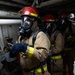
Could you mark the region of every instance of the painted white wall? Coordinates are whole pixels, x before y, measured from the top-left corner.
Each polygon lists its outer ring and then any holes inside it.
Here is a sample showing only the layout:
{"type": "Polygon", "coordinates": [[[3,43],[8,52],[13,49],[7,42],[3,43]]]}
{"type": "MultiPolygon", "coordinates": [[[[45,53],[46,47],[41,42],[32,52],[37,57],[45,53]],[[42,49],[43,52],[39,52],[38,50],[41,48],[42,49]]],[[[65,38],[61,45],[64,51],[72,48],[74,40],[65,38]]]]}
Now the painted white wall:
{"type": "Polygon", "coordinates": [[[19,28],[20,24],[18,25],[0,25],[0,44],[2,51],[5,45],[5,37],[8,37],[13,38],[13,42],[14,44],[16,40],[17,40],[19,28]]]}
{"type": "Polygon", "coordinates": [[[5,45],[5,37],[8,37],[13,38],[13,42],[14,44],[17,39],[18,35],[19,27],[21,24],[21,20],[19,19],[0,19],[0,46],[2,50],[3,50],[3,49],[5,45]]]}

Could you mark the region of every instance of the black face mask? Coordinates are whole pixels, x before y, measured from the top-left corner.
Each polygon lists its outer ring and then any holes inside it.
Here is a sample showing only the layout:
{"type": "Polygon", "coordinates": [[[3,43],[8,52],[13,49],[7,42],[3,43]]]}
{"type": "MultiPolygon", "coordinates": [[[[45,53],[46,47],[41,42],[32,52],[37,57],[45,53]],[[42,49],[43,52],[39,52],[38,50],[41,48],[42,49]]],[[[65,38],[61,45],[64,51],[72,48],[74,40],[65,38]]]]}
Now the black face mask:
{"type": "Polygon", "coordinates": [[[49,22],[44,24],[46,24],[46,30],[49,35],[51,35],[53,28],[54,24],[49,22]]]}
{"type": "Polygon", "coordinates": [[[69,24],[69,21],[66,19],[60,19],[59,22],[59,26],[61,31],[65,31],[69,24]]]}
{"type": "Polygon", "coordinates": [[[32,32],[31,28],[33,24],[34,20],[35,22],[34,18],[25,17],[22,19],[22,23],[21,26],[19,30],[19,35],[21,35],[23,37],[30,37],[30,36],[32,32]]]}

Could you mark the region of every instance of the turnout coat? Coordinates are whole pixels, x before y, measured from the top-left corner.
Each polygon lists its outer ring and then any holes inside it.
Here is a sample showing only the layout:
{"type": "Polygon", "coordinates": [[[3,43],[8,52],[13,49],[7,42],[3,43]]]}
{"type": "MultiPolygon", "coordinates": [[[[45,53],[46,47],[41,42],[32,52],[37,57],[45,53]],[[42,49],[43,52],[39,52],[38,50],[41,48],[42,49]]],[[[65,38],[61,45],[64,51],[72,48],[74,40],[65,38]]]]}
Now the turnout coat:
{"type": "Polygon", "coordinates": [[[19,43],[27,43],[29,45],[26,51],[26,53],[21,52],[20,55],[20,63],[22,68],[23,74],[24,75],[51,75],[47,70],[47,64],[45,64],[43,65],[44,73],[42,73],[41,68],[40,66],[42,65],[39,66],[38,65],[40,64],[40,62],[44,61],[47,57],[49,53],[50,47],[50,41],[46,34],[43,32],[41,31],[37,34],[36,39],[34,43],[34,47],[32,47],[33,43],[32,44],[32,40],[34,33],[32,33],[32,34],[29,38],[25,38],[20,42],[20,37],[19,37],[17,42],[19,43]],[[38,67],[35,69],[28,72],[24,71],[27,69],[31,69],[35,67],[36,67],[37,65],[38,67]]]}

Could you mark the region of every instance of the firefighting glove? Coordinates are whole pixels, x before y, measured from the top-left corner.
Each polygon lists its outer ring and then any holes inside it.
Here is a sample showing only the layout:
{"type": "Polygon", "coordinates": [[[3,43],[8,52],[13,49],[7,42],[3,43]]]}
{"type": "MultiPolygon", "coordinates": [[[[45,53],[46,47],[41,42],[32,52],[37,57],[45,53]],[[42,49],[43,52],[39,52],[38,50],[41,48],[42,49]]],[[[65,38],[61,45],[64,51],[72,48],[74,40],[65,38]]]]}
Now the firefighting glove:
{"type": "Polygon", "coordinates": [[[10,57],[16,57],[16,55],[20,52],[26,52],[28,44],[24,44],[16,43],[18,44],[14,44],[11,49],[10,52],[10,57]]]}

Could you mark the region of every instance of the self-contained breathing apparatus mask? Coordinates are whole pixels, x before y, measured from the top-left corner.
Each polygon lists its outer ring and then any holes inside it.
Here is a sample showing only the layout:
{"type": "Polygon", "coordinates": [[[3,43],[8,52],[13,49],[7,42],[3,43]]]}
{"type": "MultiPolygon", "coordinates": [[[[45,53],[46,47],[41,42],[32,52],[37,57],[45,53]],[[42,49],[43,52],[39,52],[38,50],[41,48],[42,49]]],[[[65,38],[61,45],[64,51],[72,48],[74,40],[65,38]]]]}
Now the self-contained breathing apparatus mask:
{"type": "Polygon", "coordinates": [[[64,32],[69,25],[69,20],[65,18],[66,19],[62,18],[59,18],[58,21],[58,29],[62,32],[64,32]]]}
{"type": "Polygon", "coordinates": [[[23,37],[30,37],[30,36],[32,32],[31,28],[33,24],[33,23],[35,20],[35,18],[26,16],[23,16],[22,19],[21,27],[19,29],[19,35],[23,37]]]}
{"type": "Polygon", "coordinates": [[[53,31],[54,23],[47,22],[43,23],[46,25],[46,32],[48,33],[49,37],[53,31]]]}

